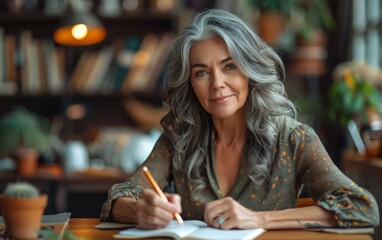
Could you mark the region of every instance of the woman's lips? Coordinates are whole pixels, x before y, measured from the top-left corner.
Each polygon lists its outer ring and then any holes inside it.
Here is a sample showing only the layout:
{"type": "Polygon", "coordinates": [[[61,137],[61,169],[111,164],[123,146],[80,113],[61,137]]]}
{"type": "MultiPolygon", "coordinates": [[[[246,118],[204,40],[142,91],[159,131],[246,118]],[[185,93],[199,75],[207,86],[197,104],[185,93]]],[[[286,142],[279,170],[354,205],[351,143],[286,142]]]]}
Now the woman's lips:
{"type": "Polygon", "coordinates": [[[211,98],[211,100],[212,102],[219,103],[227,101],[232,95],[227,96],[217,97],[211,98]]]}

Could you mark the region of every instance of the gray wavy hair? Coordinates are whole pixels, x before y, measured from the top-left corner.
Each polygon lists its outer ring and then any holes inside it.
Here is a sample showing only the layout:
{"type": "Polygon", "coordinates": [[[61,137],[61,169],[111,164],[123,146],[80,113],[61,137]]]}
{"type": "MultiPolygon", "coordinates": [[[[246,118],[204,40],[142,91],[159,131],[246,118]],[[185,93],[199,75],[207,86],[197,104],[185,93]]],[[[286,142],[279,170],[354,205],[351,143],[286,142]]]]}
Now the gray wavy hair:
{"type": "Polygon", "coordinates": [[[296,109],[293,103],[287,98],[283,82],[285,78],[285,69],[280,58],[248,25],[235,15],[224,10],[214,9],[197,14],[181,34],[175,40],[170,54],[166,80],[166,98],[165,103],[170,109],[169,113],[161,120],[165,135],[171,140],[174,148],[173,165],[175,171],[183,171],[191,181],[195,183],[198,189],[206,187],[205,171],[204,169],[209,157],[210,147],[210,135],[214,128],[209,114],[201,106],[192,88],[190,81],[190,70],[189,55],[191,47],[197,42],[213,37],[220,36],[225,42],[231,56],[241,71],[249,77],[249,95],[245,105],[246,125],[249,131],[249,135],[246,145],[244,154],[247,158],[247,166],[250,170],[250,178],[258,185],[269,179],[279,133],[285,125],[286,118],[296,119],[296,109]]]}

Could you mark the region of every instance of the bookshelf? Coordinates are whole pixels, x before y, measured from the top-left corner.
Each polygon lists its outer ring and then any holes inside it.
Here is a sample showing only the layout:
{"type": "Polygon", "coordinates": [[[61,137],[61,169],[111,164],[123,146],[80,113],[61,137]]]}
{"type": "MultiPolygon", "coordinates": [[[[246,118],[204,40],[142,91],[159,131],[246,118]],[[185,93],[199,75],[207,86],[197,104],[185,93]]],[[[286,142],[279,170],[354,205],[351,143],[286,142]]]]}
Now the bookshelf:
{"type": "MultiPolygon", "coordinates": [[[[135,125],[123,107],[123,100],[135,97],[159,106],[162,100],[161,90],[157,86],[155,81],[161,78],[162,65],[156,67],[149,66],[150,69],[156,68],[156,73],[149,74],[152,79],[147,78],[144,73],[148,69],[143,69],[138,75],[140,79],[146,77],[146,81],[151,83],[151,89],[140,86],[139,90],[131,88],[125,91],[119,91],[120,85],[106,91],[100,90],[101,86],[97,87],[91,86],[91,82],[85,83],[85,87],[80,90],[73,89],[73,75],[85,54],[92,55],[84,61],[94,60],[88,72],[82,72],[76,81],[90,81],[90,77],[100,85],[112,67],[113,62],[117,61],[123,47],[115,45],[122,45],[132,37],[138,37],[142,42],[149,35],[158,36],[163,40],[166,33],[174,33],[177,23],[176,16],[172,13],[160,13],[147,10],[138,14],[122,14],[116,17],[105,17],[99,16],[107,31],[107,36],[103,43],[88,47],[65,47],[55,44],[52,39],[53,33],[62,17],[55,15],[48,15],[39,10],[15,14],[0,8],[0,42],[3,46],[5,58],[0,63],[5,64],[5,72],[10,72],[7,65],[12,65],[13,73],[12,80],[7,76],[0,75],[0,100],[3,104],[0,108],[0,116],[11,110],[14,105],[23,106],[32,111],[47,117],[51,120],[58,115],[63,114],[66,107],[72,104],[83,104],[87,109],[89,114],[85,119],[75,122],[71,129],[77,136],[86,132],[86,126],[93,126],[100,127],[104,126],[123,125],[127,126],[135,125]],[[6,43],[6,38],[10,38],[14,47],[13,52],[9,52],[9,47],[6,43]],[[13,60],[7,60],[7,55],[13,56],[13,60]],[[103,69],[102,75],[98,72],[101,65],[103,69]],[[99,63],[95,62],[98,55],[99,63]],[[37,70],[40,74],[34,75],[37,70]]],[[[157,63],[163,64],[164,59],[160,56],[156,56],[157,63]]],[[[70,133],[61,138],[71,138],[70,133]]],[[[169,41],[165,47],[169,47],[169,41]]]]}
{"type": "MultiPolygon", "coordinates": [[[[123,13],[115,17],[108,17],[98,16],[107,30],[107,37],[102,43],[86,47],[69,47],[61,46],[53,42],[53,33],[61,19],[60,15],[45,14],[42,6],[36,10],[14,13],[8,12],[4,6],[5,2],[0,2],[0,103],[0,117],[11,111],[14,106],[22,106],[35,113],[45,117],[53,123],[58,119],[64,120],[59,131],[54,131],[63,142],[74,140],[81,140],[89,143],[102,128],[113,127],[138,127],[137,121],[126,109],[126,101],[133,99],[158,107],[162,106],[163,94],[161,89],[157,87],[161,79],[165,52],[153,54],[155,61],[144,67],[136,69],[136,75],[153,85],[150,89],[140,86],[139,90],[129,87],[127,91],[122,91],[122,85],[108,90],[101,90],[105,79],[110,77],[109,70],[122,67],[114,64],[119,63],[121,56],[127,56],[123,51],[124,46],[129,39],[138,38],[141,45],[148,36],[155,36],[159,45],[161,39],[169,40],[164,37],[168,33],[175,33],[177,25],[177,16],[172,12],[156,12],[149,9],[148,5],[138,13],[132,14],[123,13]],[[85,58],[85,62],[93,60],[89,72],[81,72],[75,81],[86,82],[79,90],[73,87],[73,78],[81,58],[85,58]],[[68,109],[75,105],[82,106],[85,110],[85,116],[80,119],[72,119],[68,117],[68,109]],[[31,78],[37,70],[39,74],[31,78]],[[97,87],[90,82],[98,82],[97,87]],[[83,57],[87,54],[93,57],[83,57]],[[151,73],[145,76],[145,72],[151,73]],[[9,70],[10,65],[13,72],[9,70]],[[154,72],[147,69],[154,69],[154,72]]],[[[106,198],[107,190],[115,183],[123,181],[127,176],[122,174],[118,177],[102,177],[97,179],[87,176],[75,177],[67,175],[57,178],[35,176],[24,180],[36,183],[51,196],[48,212],[53,214],[64,211],[70,211],[75,214],[71,216],[97,217],[102,203],[106,198]]],[[[12,180],[21,178],[13,171],[7,175],[4,170],[0,170],[0,176],[9,176],[0,180],[0,187],[12,180]]],[[[66,159],[57,152],[54,157],[54,163],[61,163],[66,159]]],[[[125,69],[123,80],[127,77],[127,72],[132,69],[125,69]]],[[[136,47],[136,52],[142,49],[140,45],[136,47]]],[[[39,1],[42,5],[49,0],[39,1]]],[[[169,43],[161,42],[169,48],[169,43]]],[[[158,49],[151,45],[150,49],[158,49]]],[[[93,0],[96,4],[101,1],[93,0]]],[[[111,82],[116,80],[112,78],[111,82]]]]}

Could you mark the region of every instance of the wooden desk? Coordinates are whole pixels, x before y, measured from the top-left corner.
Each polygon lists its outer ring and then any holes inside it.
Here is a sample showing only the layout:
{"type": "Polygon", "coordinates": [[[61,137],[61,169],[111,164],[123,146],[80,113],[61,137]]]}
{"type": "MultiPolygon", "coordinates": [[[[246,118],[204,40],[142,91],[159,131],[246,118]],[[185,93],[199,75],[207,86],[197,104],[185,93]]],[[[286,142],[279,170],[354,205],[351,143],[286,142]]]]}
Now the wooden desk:
{"type": "MultiPolygon", "coordinates": [[[[365,234],[335,234],[319,232],[315,232],[302,230],[271,230],[273,231],[268,231],[256,239],[261,240],[274,240],[278,239],[293,240],[306,239],[313,240],[318,240],[322,239],[327,240],[372,240],[372,236],[365,234]]],[[[76,236],[84,237],[95,240],[104,240],[113,239],[113,235],[121,230],[102,230],[96,229],[93,227],[101,222],[96,218],[72,218],[69,223],[69,228],[76,236]]],[[[149,238],[154,240],[164,240],[170,238],[149,238]]]]}

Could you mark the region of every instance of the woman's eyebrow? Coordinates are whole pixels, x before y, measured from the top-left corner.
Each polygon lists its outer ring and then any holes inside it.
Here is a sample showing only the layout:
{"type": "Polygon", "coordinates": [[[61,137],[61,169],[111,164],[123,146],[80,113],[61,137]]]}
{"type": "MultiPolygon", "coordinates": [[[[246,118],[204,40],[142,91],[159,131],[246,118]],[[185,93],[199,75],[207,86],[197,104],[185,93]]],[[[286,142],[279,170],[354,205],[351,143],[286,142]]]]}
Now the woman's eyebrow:
{"type": "Polygon", "coordinates": [[[230,55],[229,57],[228,57],[224,59],[219,62],[221,64],[223,64],[233,59],[232,58],[230,55]]]}
{"type": "MultiPolygon", "coordinates": [[[[208,65],[200,63],[196,63],[196,64],[191,65],[191,69],[195,67],[205,67],[208,65]]],[[[232,57],[228,56],[230,57],[225,58],[219,62],[219,64],[223,64],[227,62],[232,60],[232,57]]]]}
{"type": "Polygon", "coordinates": [[[206,67],[206,64],[198,63],[191,65],[191,69],[195,67],[206,67]]]}

